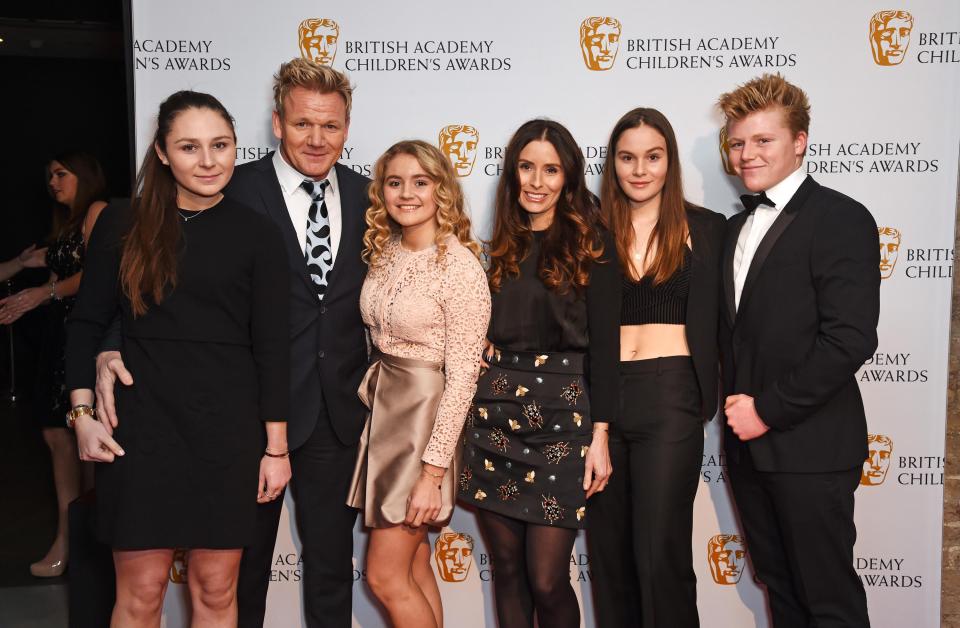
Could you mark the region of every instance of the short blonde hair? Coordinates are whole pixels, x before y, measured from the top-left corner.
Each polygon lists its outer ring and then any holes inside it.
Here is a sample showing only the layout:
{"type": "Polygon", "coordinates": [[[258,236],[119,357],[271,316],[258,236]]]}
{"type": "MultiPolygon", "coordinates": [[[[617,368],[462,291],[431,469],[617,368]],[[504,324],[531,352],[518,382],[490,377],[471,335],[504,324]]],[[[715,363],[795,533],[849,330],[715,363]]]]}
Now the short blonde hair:
{"type": "Polygon", "coordinates": [[[452,234],[479,259],[481,250],[471,233],[471,221],[466,212],[464,195],[450,160],[440,152],[438,148],[421,140],[406,140],[394,144],[379,158],[374,167],[373,179],[368,192],[370,204],[365,217],[367,228],[363,238],[364,244],[362,259],[372,267],[379,263],[385,246],[392,236],[400,231],[400,227],[389,217],[383,192],[387,167],[393,158],[402,154],[413,156],[435,184],[434,199],[437,206],[436,220],[439,226],[435,238],[438,251],[437,260],[442,260],[446,252],[445,240],[452,234]]]}
{"type": "Polygon", "coordinates": [[[275,110],[282,119],[284,114],[283,103],[285,98],[293,88],[300,87],[318,92],[322,94],[337,93],[344,99],[346,111],[346,116],[349,121],[351,110],[353,89],[346,75],[332,68],[306,58],[295,58],[288,62],[281,64],[278,72],[274,76],[273,89],[275,110]]]}
{"type": "Polygon", "coordinates": [[[808,133],[810,121],[810,106],[807,95],[803,90],[787,81],[779,74],[765,74],[739,86],[733,91],[721,95],[717,104],[726,117],[726,126],[732,121],[740,120],[753,113],[775,107],[783,108],[789,129],[796,135],[801,132],[808,133]]]}

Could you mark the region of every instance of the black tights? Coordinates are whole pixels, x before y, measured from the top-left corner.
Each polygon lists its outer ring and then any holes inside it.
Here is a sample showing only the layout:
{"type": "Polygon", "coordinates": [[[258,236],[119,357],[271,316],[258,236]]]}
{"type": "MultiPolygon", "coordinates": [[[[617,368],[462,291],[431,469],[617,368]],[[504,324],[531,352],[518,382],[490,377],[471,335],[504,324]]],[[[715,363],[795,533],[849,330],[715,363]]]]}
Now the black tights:
{"type": "Polygon", "coordinates": [[[533,628],[534,610],[540,628],[580,628],[579,606],[569,576],[571,553],[578,530],[532,524],[481,509],[478,513],[478,522],[493,559],[495,601],[499,628],[533,628]]]}

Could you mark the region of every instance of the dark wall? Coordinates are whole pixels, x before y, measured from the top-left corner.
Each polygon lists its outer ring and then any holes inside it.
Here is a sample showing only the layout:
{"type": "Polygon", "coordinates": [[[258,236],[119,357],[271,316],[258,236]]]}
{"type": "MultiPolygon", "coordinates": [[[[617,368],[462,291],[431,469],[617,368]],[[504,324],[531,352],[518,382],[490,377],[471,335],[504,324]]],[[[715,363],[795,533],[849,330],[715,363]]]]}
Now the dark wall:
{"type": "Polygon", "coordinates": [[[5,228],[0,246],[0,257],[7,260],[30,242],[45,237],[44,229],[49,223],[51,202],[46,190],[45,166],[51,155],[64,149],[78,148],[90,151],[97,156],[105,170],[111,196],[127,196],[130,190],[125,72],[123,60],[0,57],[0,76],[4,76],[4,143],[7,149],[0,152],[0,172],[4,173],[3,193],[0,197],[0,216],[4,225],[14,226],[9,230],[5,228]]]}
{"type": "MultiPolygon", "coordinates": [[[[92,152],[104,167],[110,196],[129,196],[131,164],[128,139],[127,79],[122,42],[123,11],[121,1],[89,2],[81,1],[73,3],[10,3],[0,7],[0,22],[4,27],[4,47],[0,52],[0,75],[3,81],[0,109],[0,147],[0,261],[7,261],[31,244],[44,245],[49,235],[54,204],[47,191],[45,167],[52,155],[64,150],[77,149],[92,152]],[[85,50],[64,45],[70,37],[85,44],[85,50]],[[34,37],[43,39],[45,44],[30,55],[34,37]]],[[[41,308],[13,325],[18,367],[17,389],[29,395],[41,308]]],[[[46,270],[26,270],[9,282],[0,282],[0,297],[46,281],[46,270]]],[[[0,391],[8,389],[10,339],[5,328],[0,328],[0,391]]]]}

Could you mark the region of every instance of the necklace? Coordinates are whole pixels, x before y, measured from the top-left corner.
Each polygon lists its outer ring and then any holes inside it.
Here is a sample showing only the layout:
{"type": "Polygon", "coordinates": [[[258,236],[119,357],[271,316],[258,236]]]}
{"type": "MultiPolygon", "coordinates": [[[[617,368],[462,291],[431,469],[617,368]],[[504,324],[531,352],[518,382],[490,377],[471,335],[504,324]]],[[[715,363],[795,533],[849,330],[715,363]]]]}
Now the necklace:
{"type": "Polygon", "coordinates": [[[183,221],[186,223],[204,213],[205,210],[200,210],[192,213],[192,215],[185,215],[182,210],[178,208],[178,213],[183,221]]]}

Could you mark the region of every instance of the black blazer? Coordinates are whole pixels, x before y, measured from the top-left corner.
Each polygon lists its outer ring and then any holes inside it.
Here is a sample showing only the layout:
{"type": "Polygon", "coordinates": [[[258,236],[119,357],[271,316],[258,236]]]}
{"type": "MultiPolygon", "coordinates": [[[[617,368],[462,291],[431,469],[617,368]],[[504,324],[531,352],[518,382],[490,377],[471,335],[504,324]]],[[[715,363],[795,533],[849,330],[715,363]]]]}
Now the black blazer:
{"type": "Polygon", "coordinates": [[[854,374],[876,348],[880,281],[876,223],[865,206],[833,190],[821,186],[808,176],[762,239],[748,271],[738,312],[734,304],[733,261],[737,240],[748,213],[744,212],[729,219],[723,260],[724,310],[720,329],[724,394],[747,394],[754,397],[758,415],[772,430],[744,445],[728,427],[725,431],[725,450],[734,461],[747,446],[758,471],[825,472],[856,468],[866,457],[866,422],[861,395],[854,374]]]}
{"type": "Polygon", "coordinates": [[[225,194],[268,216],[280,227],[287,250],[290,284],[291,402],[288,420],[288,442],[291,450],[304,443],[313,431],[324,405],[336,435],[344,445],[357,443],[364,424],[366,409],[358,398],[357,389],[369,363],[364,324],[360,315],[359,298],[367,267],[361,259],[363,233],[366,228],[364,217],[368,204],[367,190],[370,180],[339,163],[335,165],[341,200],[342,230],[336,259],[323,301],[319,301],[307,269],[302,247],[288,213],[270,154],[261,159],[238,166],[226,190],[225,194]]]}
{"type": "Polygon", "coordinates": [[[703,208],[691,207],[686,211],[692,246],[690,289],[687,304],[685,328],[687,341],[701,393],[701,417],[707,420],[712,419],[717,410],[719,386],[718,315],[721,305],[721,263],[723,250],[726,219],[723,215],[703,208]]]}

